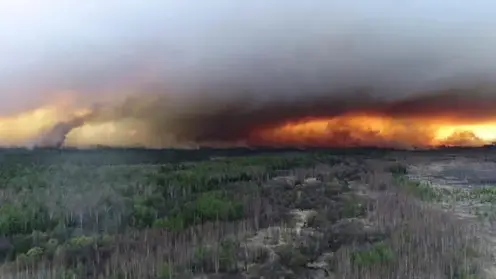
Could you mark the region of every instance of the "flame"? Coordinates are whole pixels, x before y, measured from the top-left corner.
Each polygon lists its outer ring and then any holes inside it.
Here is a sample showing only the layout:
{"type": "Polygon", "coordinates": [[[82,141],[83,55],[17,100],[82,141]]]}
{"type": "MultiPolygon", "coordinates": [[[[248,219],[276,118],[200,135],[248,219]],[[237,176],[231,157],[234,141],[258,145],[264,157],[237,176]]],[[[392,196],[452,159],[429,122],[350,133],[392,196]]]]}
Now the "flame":
{"type": "MultiPolygon", "coordinates": [[[[351,114],[332,118],[311,118],[288,122],[279,126],[253,131],[247,140],[249,144],[255,145],[278,146],[300,146],[339,147],[362,146],[393,147],[432,147],[444,145],[479,146],[496,142],[496,120],[476,123],[457,123],[453,120],[412,118],[395,119],[387,116],[359,114],[351,114]]],[[[58,104],[39,108],[15,115],[0,117],[0,146],[25,146],[46,130],[58,123],[86,115],[92,111],[86,108],[74,109],[74,107],[58,104]]],[[[94,123],[88,123],[74,129],[67,135],[66,146],[82,147],[99,145],[116,146],[150,146],[157,147],[155,143],[149,143],[149,138],[140,135],[139,127],[143,124],[130,120],[112,122],[94,123]]]]}
{"type": "Polygon", "coordinates": [[[340,146],[414,147],[433,147],[445,145],[452,146],[479,146],[496,142],[496,121],[483,123],[467,124],[459,124],[440,119],[396,119],[385,116],[357,115],[347,115],[328,119],[310,119],[287,123],[276,127],[256,132],[252,137],[252,141],[256,143],[268,143],[277,145],[296,146],[319,146],[323,147],[340,146]]]}
{"type": "Polygon", "coordinates": [[[496,141],[496,122],[491,122],[489,123],[478,124],[466,125],[452,125],[440,126],[436,134],[436,140],[441,142],[449,138],[453,135],[459,134],[463,132],[469,132],[473,134],[477,138],[487,143],[491,143],[496,141]]]}

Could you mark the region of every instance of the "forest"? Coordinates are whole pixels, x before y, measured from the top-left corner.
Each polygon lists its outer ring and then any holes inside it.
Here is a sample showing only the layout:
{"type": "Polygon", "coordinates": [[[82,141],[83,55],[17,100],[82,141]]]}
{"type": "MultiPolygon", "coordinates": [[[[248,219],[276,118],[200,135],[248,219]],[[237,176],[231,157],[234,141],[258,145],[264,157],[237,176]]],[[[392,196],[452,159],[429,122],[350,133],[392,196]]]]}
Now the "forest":
{"type": "Polygon", "coordinates": [[[441,278],[474,278],[482,271],[476,259],[479,254],[476,238],[468,238],[464,226],[444,213],[423,205],[439,198],[437,191],[407,178],[408,167],[398,159],[401,152],[377,149],[315,150],[259,150],[237,149],[161,150],[101,148],[92,150],[50,149],[5,149],[0,151],[0,257],[4,262],[0,269],[1,278],[93,278],[97,279],[144,278],[396,278],[413,278],[436,274],[441,278]]]}

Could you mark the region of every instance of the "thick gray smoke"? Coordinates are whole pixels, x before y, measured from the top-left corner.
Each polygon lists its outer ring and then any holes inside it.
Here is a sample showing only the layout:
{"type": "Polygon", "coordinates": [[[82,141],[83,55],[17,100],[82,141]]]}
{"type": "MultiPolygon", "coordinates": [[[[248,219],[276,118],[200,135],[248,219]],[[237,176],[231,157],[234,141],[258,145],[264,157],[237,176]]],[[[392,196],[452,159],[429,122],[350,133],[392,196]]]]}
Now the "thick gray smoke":
{"type": "Polygon", "coordinates": [[[10,12],[0,15],[0,34],[6,43],[0,46],[0,109],[7,115],[52,102],[55,96],[70,94],[82,105],[100,104],[102,108],[83,121],[70,119],[56,126],[48,133],[50,140],[42,139],[40,145],[61,145],[69,130],[85,123],[136,120],[141,142],[164,146],[171,139],[177,142],[234,142],[246,140],[255,130],[307,117],[334,116],[350,112],[368,112],[396,117],[419,116],[424,117],[441,116],[448,119],[465,120],[496,118],[496,81],[496,18],[493,13],[496,3],[488,1],[426,1],[395,2],[386,0],[364,1],[127,1],[49,1],[41,3],[33,0],[28,9],[14,5],[1,7],[10,12]]]}
{"type": "Polygon", "coordinates": [[[30,143],[28,147],[42,147],[40,148],[47,147],[55,147],[59,148],[63,145],[67,135],[71,130],[80,126],[84,123],[84,118],[75,118],[68,121],[61,122],[57,123],[52,127],[48,130],[40,135],[31,143],[30,143]]]}

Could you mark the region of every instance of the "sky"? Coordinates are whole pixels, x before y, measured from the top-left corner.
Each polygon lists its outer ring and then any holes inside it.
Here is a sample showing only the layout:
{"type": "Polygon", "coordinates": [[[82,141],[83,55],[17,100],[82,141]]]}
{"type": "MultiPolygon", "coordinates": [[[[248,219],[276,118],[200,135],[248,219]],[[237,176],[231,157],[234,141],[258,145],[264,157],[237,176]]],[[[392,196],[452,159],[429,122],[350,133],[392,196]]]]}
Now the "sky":
{"type": "MultiPolygon", "coordinates": [[[[449,89],[474,88],[482,85],[491,87],[496,73],[496,18],[493,13],[496,7],[495,1],[430,1],[424,0],[400,2],[388,0],[352,1],[291,1],[285,0],[259,1],[164,1],[110,0],[106,1],[36,0],[3,0],[0,7],[0,116],[11,116],[64,99],[70,99],[76,106],[102,104],[115,107],[118,101],[134,100],[130,113],[104,113],[106,120],[125,117],[137,117],[149,122],[156,122],[157,117],[171,119],[171,115],[142,112],[168,109],[175,118],[182,117],[181,125],[199,128],[195,119],[201,114],[185,115],[189,111],[216,114],[211,120],[219,121],[221,108],[230,107],[238,112],[242,102],[245,113],[232,118],[247,126],[257,126],[247,120],[249,112],[277,112],[277,116],[268,117],[266,121],[277,123],[287,119],[313,115],[311,111],[334,111],[333,103],[345,100],[351,110],[364,107],[362,99],[348,92],[363,88],[373,88],[371,95],[374,105],[405,101],[420,96],[449,89]],[[308,103],[295,117],[288,115],[290,108],[308,103]],[[327,100],[322,108],[308,108],[323,98],[327,100]],[[157,95],[162,96],[158,102],[143,102],[157,95]]],[[[493,102],[496,96],[491,90],[480,91],[463,109],[453,101],[450,107],[438,109],[467,111],[459,117],[474,113],[476,104],[493,102]]],[[[224,138],[213,135],[219,131],[206,129],[202,135],[192,135],[188,130],[186,138],[224,138]]],[[[485,108],[482,114],[493,117],[485,108]]],[[[435,101],[436,107],[444,102],[435,101]]]]}

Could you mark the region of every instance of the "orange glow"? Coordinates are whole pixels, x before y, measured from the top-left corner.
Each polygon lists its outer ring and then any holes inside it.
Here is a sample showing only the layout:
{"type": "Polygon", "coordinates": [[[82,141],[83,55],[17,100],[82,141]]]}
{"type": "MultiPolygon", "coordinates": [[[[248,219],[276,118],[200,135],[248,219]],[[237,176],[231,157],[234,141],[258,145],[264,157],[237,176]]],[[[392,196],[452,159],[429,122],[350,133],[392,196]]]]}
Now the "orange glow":
{"type": "MultiPolygon", "coordinates": [[[[67,121],[76,117],[82,117],[92,112],[88,109],[81,109],[71,110],[68,106],[54,105],[36,109],[12,116],[0,117],[0,146],[27,146],[41,134],[55,125],[60,122],[67,121]]],[[[83,146],[101,144],[112,144],[119,141],[117,137],[119,133],[116,123],[98,123],[100,124],[85,125],[76,128],[68,134],[67,139],[68,145],[79,146],[83,146]]]]}
{"type": "Polygon", "coordinates": [[[19,114],[14,116],[0,117],[0,144],[4,146],[19,145],[23,145],[29,140],[34,138],[44,130],[50,128],[55,123],[64,119],[63,114],[57,107],[48,106],[19,114]]]}
{"type": "Polygon", "coordinates": [[[71,131],[67,136],[66,145],[70,146],[83,147],[100,145],[111,146],[141,146],[146,145],[146,142],[140,141],[139,135],[134,127],[140,124],[131,125],[134,123],[127,123],[123,121],[121,122],[109,122],[90,124],[86,124],[71,131]]]}
{"type": "Polygon", "coordinates": [[[477,146],[488,144],[496,141],[496,121],[492,122],[472,124],[463,124],[451,123],[436,119],[398,119],[382,116],[356,115],[348,115],[329,119],[313,119],[289,123],[278,127],[256,132],[252,138],[255,143],[262,142],[278,145],[297,146],[362,146],[395,147],[432,147],[444,145],[477,146]]]}
{"type": "Polygon", "coordinates": [[[441,141],[448,138],[455,133],[464,131],[471,132],[478,138],[487,143],[490,143],[496,141],[496,121],[491,123],[478,124],[468,125],[452,125],[440,126],[436,134],[436,139],[441,141]]]}
{"type": "MultiPolygon", "coordinates": [[[[406,148],[415,147],[433,147],[443,145],[477,146],[496,142],[496,121],[489,121],[481,123],[456,123],[438,119],[396,119],[385,116],[355,114],[332,118],[318,119],[313,118],[292,122],[268,129],[252,131],[247,141],[253,145],[278,146],[294,146],[344,147],[359,146],[396,147],[406,148]]],[[[0,117],[0,146],[26,146],[42,133],[57,123],[79,117],[89,113],[89,109],[74,109],[67,105],[55,105],[40,108],[8,117],[0,117]]],[[[158,142],[150,142],[150,138],[140,133],[141,123],[129,119],[116,122],[88,123],[74,129],[67,135],[66,145],[81,147],[100,145],[115,146],[141,146],[158,147],[158,142]]]]}

